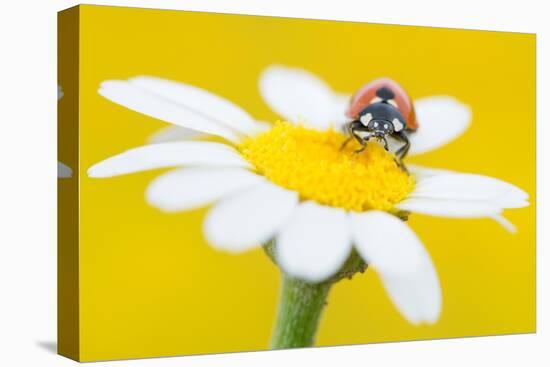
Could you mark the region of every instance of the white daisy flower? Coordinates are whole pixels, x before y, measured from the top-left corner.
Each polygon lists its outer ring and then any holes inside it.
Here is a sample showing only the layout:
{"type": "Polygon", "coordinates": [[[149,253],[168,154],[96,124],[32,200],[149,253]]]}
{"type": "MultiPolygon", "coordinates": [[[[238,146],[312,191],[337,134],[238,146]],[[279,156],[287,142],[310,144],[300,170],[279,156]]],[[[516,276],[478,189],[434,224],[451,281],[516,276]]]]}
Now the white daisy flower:
{"type": "Polygon", "coordinates": [[[57,177],[60,178],[68,178],[72,177],[72,170],[70,167],[63,163],[58,161],[57,172],[57,177]]]}
{"type": "MultiPolygon", "coordinates": [[[[98,163],[87,171],[90,177],[107,177],[160,168],[178,167],[159,176],[147,187],[146,200],[152,205],[166,212],[184,211],[213,204],[204,221],[204,236],[216,248],[233,252],[245,251],[273,241],[274,261],[291,277],[314,283],[326,281],[337,274],[352,254],[357,254],[378,273],[392,301],[404,317],[413,324],[434,323],[439,317],[442,305],[440,285],[436,270],[422,242],[404,220],[411,213],[454,218],[492,218],[509,230],[515,229],[502,215],[503,209],[527,206],[528,194],[507,182],[481,175],[409,166],[410,175],[401,170],[395,163],[392,155],[374,143],[362,154],[353,154],[353,147],[339,150],[346,137],[337,131],[346,120],[344,113],[350,96],[335,92],[322,80],[304,70],[272,65],[262,73],[259,84],[261,94],[269,106],[285,120],[268,127],[231,102],[197,87],[157,78],[140,76],[126,80],[111,80],[102,83],[99,92],[105,98],[133,110],[175,125],[184,130],[168,130],[153,144],[132,149],[98,163]],[[198,135],[215,136],[223,142],[199,141],[169,141],[175,137],[188,139],[198,135]]],[[[470,109],[452,97],[436,96],[418,100],[414,103],[420,127],[417,132],[410,135],[412,155],[434,150],[461,135],[469,127],[470,109]]]]}

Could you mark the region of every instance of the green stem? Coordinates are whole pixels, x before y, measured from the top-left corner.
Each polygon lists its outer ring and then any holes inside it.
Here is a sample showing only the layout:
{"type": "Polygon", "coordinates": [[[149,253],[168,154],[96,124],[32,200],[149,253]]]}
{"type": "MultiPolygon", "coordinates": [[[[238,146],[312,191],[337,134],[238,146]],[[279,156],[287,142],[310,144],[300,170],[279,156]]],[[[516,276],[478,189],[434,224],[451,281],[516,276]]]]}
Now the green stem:
{"type": "Polygon", "coordinates": [[[279,349],[305,347],[313,345],[321,316],[332,282],[314,283],[307,282],[282,274],[282,282],[281,295],[278,314],[271,342],[271,349],[279,349]]]}

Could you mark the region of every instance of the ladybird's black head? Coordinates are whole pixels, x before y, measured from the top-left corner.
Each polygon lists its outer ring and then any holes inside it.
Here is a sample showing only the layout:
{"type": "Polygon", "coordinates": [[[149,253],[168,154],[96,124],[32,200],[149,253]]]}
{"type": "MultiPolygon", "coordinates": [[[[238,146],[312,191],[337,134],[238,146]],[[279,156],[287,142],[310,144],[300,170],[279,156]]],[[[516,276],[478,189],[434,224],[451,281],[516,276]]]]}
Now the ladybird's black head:
{"type": "Polygon", "coordinates": [[[387,135],[402,130],[405,125],[403,117],[397,108],[390,104],[379,102],[370,105],[360,112],[359,116],[359,120],[367,129],[372,135],[378,137],[387,135]]]}
{"type": "Polygon", "coordinates": [[[367,131],[371,133],[372,137],[381,138],[385,137],[385,136],[394,132],[393,126],[392,122],[385,119],[372,119],[366,124],[367,131]]]}
{"type": "Polygon", "coordinates": [[[362,138],[368,141],[373,138],[384,144],[386,148],[388,145],[386,137],[402,130],[406,125],[400,111],[394,106],[390,104],[382,102],[378,102],[370,105],[360,112],[358,120],[366,129],[366,135],[362,138]]]}

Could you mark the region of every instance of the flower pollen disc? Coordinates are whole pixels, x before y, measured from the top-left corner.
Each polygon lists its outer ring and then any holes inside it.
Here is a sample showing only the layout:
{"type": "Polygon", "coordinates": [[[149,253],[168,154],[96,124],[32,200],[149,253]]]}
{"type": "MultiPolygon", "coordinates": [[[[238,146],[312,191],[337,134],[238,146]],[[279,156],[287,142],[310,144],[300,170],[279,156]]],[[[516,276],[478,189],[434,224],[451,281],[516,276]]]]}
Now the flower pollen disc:
{"type": "Polygon", "coordinates": [[[312,200],[325,205],[356,211],[374,210],[390,210],[410,193],[414,186],[414,179],[398,167],[393,156],[376,143],[370,143],[364,151],[358,154],[353,152],[360,147],[356,142],[348,144],[344,150],[339,149],[347,137],[333,130],[321,131],[313,130],[283,122],[277,122],[272,129],[257,136],[246,140],[239,147],[242,154],[256,169],[260,173],[276,184],[299,193],[301,200],[312,200]]]}

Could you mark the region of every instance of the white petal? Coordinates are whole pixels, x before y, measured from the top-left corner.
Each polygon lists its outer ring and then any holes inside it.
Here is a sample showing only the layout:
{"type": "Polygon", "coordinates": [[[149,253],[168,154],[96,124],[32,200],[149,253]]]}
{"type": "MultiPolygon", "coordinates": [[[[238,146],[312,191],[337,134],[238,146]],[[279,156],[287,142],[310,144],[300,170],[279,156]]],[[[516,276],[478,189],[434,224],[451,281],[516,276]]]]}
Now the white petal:
{"type": "MultiPolygon", "coordinates": [[[[186,140],[192,140],[196,139],[205,138],[209,136],[208,134],[205,134],[198,131],[178,126],[171,125],[161,129],[149,136],[147,140],[148,144],[154,144],[186,140]]],[[[260,121],[256,121],[255,124],[256,124],[255,131],[249,135],[253,136],[260,134],[268,130],[272,127],[272,124],[266,122],[260,121]]]]}
{"type": "Polygon", "coordinates": [[[111,80],[102,82],[98,93],[108,99],[137,112],[180,126],[221,137],[233,142],[237,142],[242,138],[235,131],[203,114],[202,111],[198,111],[183,104],[179,104],[158,94],[153,93],[127,81],[115,80],[111,80]]]}
{"type": "Polygon", "coordinates": [[[425,248],[414,232],[404,223],[396,217],[381,211],[370,211],[363,213],[351,213],[350,216],[353,240],[359,253],[372,268],[379,273],[384,286],[393,302],[406,319],[415,324],[423,322],[432,323],[438,320],[441,309],[441,291],[438,277],[430,257],[425,248]]]}
{"type": "Polygon", "coordinates": [[[442,301],[441,288],[436,270],[427,254],[425,266],[421,270],[416,273],[404,276],[387,275],[382,273],[380,275],[383,284],[393,303],[404,317],[410,322],[416,325],[423,323],[432,324],[438,321],[442,307],[442,301]]]}
{"type": "Polygon", "coordinates": [[[494,220],[510,233],[514,234],[518,231],[515,225],[503,216],[501,215],[495,215],[490,217],[494,220]]]}
{"type": "Polygon", "coordinates": [[[190,129],[178,126],[172,126],[174,125],[160,129],[148,137],[147,142],[150,144],[154,144],[186,140],[190,140],[205,136],[206,135],[195,130],[190,129]]]}
{"type": "Polygon", "coordinates": [[[60,178],[68,178],[72,177],[72,169],[68,166],[65,164],[61,162],[58,162],[58,168],[57,177],[60,178]]]}
{"type": "Polygon", "coordinates": [[[146,193],[146,199],[151,205],[168,212],[190,210],[207,205],[226,196],[247,188],[250,188],[264,180],[262,177],[242,169],[220,168],[191,168],[175,170],[162,175],[155,179],[148,187],[146,193]]]}
{"type": "Polygon", "coordinates": [[[439,174],[418,180],[414,190],[409,197],[414,198],[422,198],[451,200],[482,201],[500,208],[515,208],[527,206],[528,194],[519,188],[507,182],[494,178],[475,174],[451,173],[439,174]]]}
{"type": "Polygon", "coordinates": [[[301,203],[295,210],[277,237],[275,251],[277,262],[287,274],[311,282],[319,282],[325,280],[337,272],[348,258],[351,250],[350,229],[346,214],[343,210],[325,206],[310,201],[301,203]]]}
{"type": "Polygon", "coordinates": [[[296,192],[284,189],[267,181],[241,193],[224,199],[215,205],[209,212],[204,223],[204,232],[208,241],[217,248],[236,252],[245,250],[262,244],[273,238],[279,229],[288,218],[298,203],[298,196],[296,192]]]}
{"type": "Polygon", "coordinates": [[[365,260],[369,264],[373,266],[376,270],[389,274],[404,274],[413,273],[419,269],[424,263],[425,251],[416,235],[409,227],[396,217],[387,213],[380,211],[369,211],[361,213],[350,213],[351,226],[353,239],[359,253],[365,260]]]}
{"type": "Polygon", "coordinates": [[[491,204],[481,201],[447,200],[424,198],[409,198],[396,205],[396,208],[404,210],[428,215],[455,218],[480,218],[495,215],[501,213],[501,209],[491,204]]]}
{"type": "Polygon", "coordinates": [[[270,108],[290,122],[302,123],[313,128],[326,129],[332,124],[338,125],[338,119],[343,117],[344,111],[338,112],[342,107],[342,96],[335,94],[327,84],[316,76],[302,69],[285,67],[280,65],[272,65],[265,69],[260,76],[259,85],[260,93],[270,108]]]}
{"type": "Polygon", "coordinates": [[[148,76],[140,76],[129,79],[130,83],[162,97],[179,105],[182,105],[199,113],[222,125],[232,128],[244,134],[249,134],[255,131],[256,127],[254,120],[247,112],[240,107],[226,99],[200,88],[175,81],[148,76]]]}
{"type": "Polygon", "coordinates": [[[109,158],[89,168],[88,173],[89,177],[109,177],[142,171],[161,168],[186,165],[195,166],[249,167],[249,163],[241,157],[237,151],[230,147],[221,143],[188,141],[186,142],[178,142],[149,145],[131,149],[115,156],[109,158]]]}
{"type": "Polygon", "coordinates": [[[341,93],[336,93],[334,99],[335,101],[333,115],[333,119],[330,121],[334,123],[335,127],[342,127],[343,124],[349,121],[349,118],[345,115],[351,99],[351,95],[346,93],[347,94],[341,93]]]}
{"type": "Polygon", "coordinates": [[[414,176],[417,181],[438,175],[445,174],[456,173],[452,171],[445,169],[426,167],[413,164],[407,164],[406,166],[409,172],[414,176]]]}
{"type": "Polygon", "coordinates": [[[273,126],[273,124],[265,121],[257,120],[256,123],[256,131],[250,135],[258,135],[265,132],[269,131],[273,126]]]}
{"type": "Polygon", "coordinates": [[[424,153],[435,149],[450,142],[458,137],[468,128],[471,117],[471,112],[468,106],[461,103],[452,97],[446,96],[435,96],[418,99],[414,104],[419,127],[416,132],[409,134],[411,145],[409,153],[411,155],[424,153]]]}

